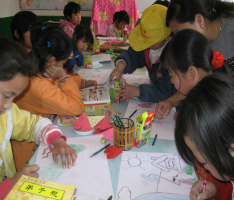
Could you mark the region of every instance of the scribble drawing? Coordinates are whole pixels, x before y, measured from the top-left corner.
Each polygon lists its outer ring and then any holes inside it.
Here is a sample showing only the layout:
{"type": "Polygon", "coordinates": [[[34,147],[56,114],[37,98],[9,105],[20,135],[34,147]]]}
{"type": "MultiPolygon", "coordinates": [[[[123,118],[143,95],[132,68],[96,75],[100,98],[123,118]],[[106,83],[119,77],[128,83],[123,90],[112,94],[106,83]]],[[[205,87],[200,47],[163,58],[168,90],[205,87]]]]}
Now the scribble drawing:
{"type": "Polygon", "coordinates": [[[44,158],[48,158],[49,155],[49,153],[52,153],[52,150],[53,150],[51,145],[49,145],[48,148],[46,148],[43,150],[43,153],[41,155],[45,155],[45,156],[42,157],[43,160],[44,158]],[[47,153],[46,153],[47,152],[47,153]],[[45,154],[46,154],[46,155],[45,154]]]}
{"type": "Polygon", "coordinates": [[[192,185],[196,180],[196,176],[193,168],[189,166],[180,158],[178,154],[160,153],[129,152],[125,152],[122,156],[118,186],[116,200],[153,200],[157,199],[162,200],[189,200],[189,193],[192,185]]]}
{"type": "Polygon", "coordinates": [[[80,144],[71,144],[68,146],[71,146],[75,151],[76,149],[77,153],[79,153],[83,151],[86,147],[80,144]]]}

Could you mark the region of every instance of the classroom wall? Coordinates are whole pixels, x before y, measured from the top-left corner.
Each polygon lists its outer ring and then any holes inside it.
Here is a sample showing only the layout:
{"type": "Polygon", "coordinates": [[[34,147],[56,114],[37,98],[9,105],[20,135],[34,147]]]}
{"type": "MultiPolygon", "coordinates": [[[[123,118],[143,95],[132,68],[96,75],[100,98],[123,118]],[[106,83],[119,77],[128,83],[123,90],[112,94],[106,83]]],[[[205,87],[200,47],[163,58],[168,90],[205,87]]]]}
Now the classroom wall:
{"type": "MultiPolygon", "coordinates": [[[[10,24],[13,16],[18,12],[20,11],[19,6],[19,0],[1,0],[0,15],[0,37],[3,37],[14,40],[13,39],[10,28],[10,24]]],[[[59,21],[61,19],[65,19],[63,15],[63,10],[30,10],[36,14],[41,22],[45,22],[49,20],[55,21],[59,21]]],[[[82,11],[82,19],[81,24],[90,24],[91,17],[92,11],[82,11]]],[[[138,20],[138,22],[137,25],[139,22],[138,20]]]]}

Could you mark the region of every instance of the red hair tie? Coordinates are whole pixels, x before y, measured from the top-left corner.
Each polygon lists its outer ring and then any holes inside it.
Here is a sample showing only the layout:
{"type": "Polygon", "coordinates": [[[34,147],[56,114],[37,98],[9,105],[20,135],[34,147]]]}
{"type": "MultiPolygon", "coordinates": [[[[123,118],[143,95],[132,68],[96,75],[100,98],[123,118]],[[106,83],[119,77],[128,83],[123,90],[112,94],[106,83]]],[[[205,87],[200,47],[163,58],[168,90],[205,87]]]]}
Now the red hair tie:
{"type": "Polygon", "coordinates": [[[213,58],[211,62],[211,63],[214,67],[214,71],[215,70],[221,67],[222,65],[223,67],[223,64],[224,60],[225,60],[223,55],[217,51],[215,50],[213,50],[213,58]]]}

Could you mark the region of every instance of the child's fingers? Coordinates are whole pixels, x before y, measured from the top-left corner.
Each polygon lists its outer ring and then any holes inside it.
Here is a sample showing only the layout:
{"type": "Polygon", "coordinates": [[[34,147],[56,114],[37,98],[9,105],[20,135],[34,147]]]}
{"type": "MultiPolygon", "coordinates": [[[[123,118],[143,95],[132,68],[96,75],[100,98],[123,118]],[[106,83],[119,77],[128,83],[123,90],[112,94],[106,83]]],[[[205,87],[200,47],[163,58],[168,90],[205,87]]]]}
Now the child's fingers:
{"type": "Polygon", "coordinates": [[[67,162],[68,167],[70,170],[71,166],[71,159],[72,161],[71,156],[70,154],[66,154],[67,162]]]}
{"type": "Polygon", "coordinates": [[[76,165],[77,153],[75,150],[74,153],[72,155],[72,165],[75,166],[76,165]]]}
{"type": "Polygon", "coordinates": [[[59,164],[58,163],[57,153],[54,153],[53,151],[52,156],[53,154],[53,159],[55,163],[55,164],[59,164]]]}
{"type": "Polygon", "coordinates": [[[66,157],[64,152],[63,150],[60,154],[62,162],[62,165],[65,170],[66,167],[66,157]]]}

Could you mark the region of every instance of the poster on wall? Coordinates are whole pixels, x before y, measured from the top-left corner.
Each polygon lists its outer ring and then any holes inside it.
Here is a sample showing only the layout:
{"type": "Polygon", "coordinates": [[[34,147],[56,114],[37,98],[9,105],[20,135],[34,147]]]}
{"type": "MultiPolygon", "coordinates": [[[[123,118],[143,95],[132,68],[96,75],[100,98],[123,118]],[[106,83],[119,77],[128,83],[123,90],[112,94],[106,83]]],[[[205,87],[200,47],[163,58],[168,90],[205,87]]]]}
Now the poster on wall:
{"type": "Polygon", "coordinates": [[[21,10],[37,10],[35,9],[44,10],[63,10],[65,5],[69,2],[72,1],[77,3],[81,5],[81,10],[90,11],[92,10],[93,4],[93,0],[19,0],[19,6],[21,10]]]}

